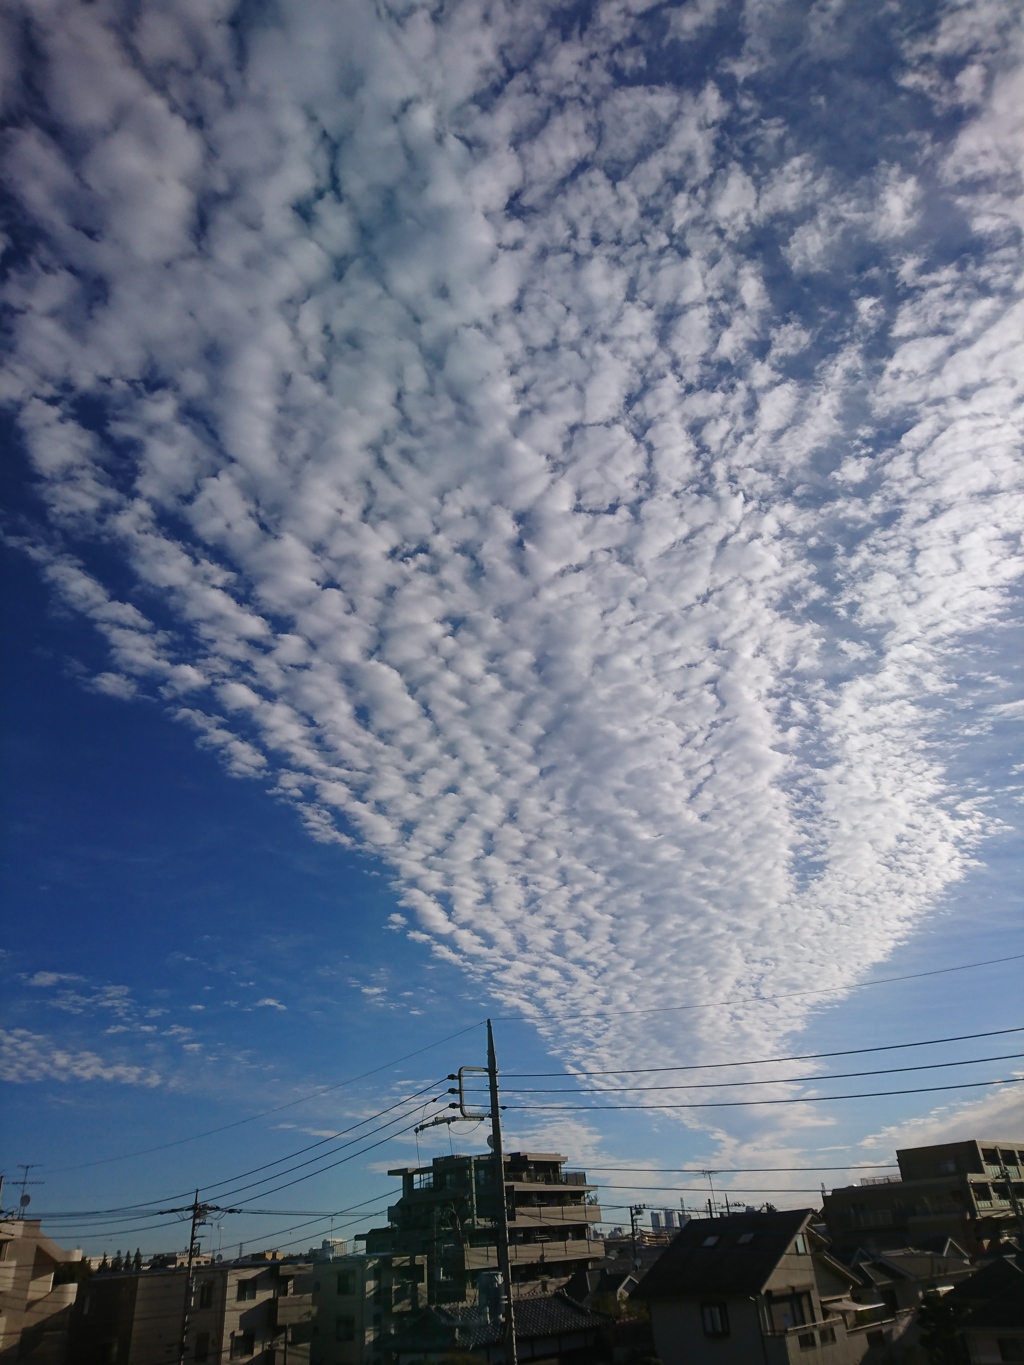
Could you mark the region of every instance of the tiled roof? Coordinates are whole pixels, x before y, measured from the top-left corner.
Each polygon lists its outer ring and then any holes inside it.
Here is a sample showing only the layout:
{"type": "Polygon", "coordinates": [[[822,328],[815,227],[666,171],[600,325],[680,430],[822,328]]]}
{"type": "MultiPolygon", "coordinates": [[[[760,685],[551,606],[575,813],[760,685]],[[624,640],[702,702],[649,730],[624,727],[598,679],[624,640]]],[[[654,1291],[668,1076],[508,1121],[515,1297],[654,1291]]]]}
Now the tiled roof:
{"type": "Polygon", "coordinates": [[[680,1232],[630,1296],[642,1299],[674,1298],[710,1294],[757,1294],[762,1290],[782,1256],[813,1215],[812,1209],[781,1212],[737,1214],[721,1218],[692,1220],[680,1232]]]}
{"type": "MultiPolygon", "coordinates": [[[[516,1337],[520,1340],[579,1332],[589,1328],[594,1329],[612,1321],[607,1315],[588,1311],[561,1293],[551,1295],[517,1299],[515,1305],[516,1337]]],[[[450,1325],[458,1327],[459,1344],[469,1347],[497,1344],[501,1340],[502,1324],[482,1322],[479,1308],[465,1309],[450,1309],[444,1312],[443,1317],[450,1325]]]]}

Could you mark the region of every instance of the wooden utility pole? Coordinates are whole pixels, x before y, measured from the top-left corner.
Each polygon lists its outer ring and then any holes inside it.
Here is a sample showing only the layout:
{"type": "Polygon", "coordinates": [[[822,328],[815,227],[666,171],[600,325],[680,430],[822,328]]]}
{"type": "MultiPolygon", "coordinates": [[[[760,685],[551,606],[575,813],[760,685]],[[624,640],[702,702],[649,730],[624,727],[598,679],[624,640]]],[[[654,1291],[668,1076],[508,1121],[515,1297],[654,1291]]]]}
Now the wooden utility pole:
{"type": "Polygon", "coordinates": [[[517,1365],[517,1352],[513,1290],[511,1268],[508,1209],[506,1190],[498,1092],[498,1073],[491,1020],[487,1019],[487,1070],[489,1081],[491,1129],[496,1178],[496,1191],[498,1202],[498,1254],[499,1268],[504,1279],[506,1307],[504,1326],[504,1365],[517,1365]]]}

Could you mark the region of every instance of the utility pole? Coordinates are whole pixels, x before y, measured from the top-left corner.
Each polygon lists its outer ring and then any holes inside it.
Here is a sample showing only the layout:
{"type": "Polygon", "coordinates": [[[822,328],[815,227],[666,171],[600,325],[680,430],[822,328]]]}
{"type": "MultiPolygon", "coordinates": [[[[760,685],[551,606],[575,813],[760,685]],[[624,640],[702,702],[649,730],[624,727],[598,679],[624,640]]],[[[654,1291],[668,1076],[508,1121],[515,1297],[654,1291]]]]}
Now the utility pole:
{"type": "Polygon", "coordinates": [[[490,1111],[499,1214],[498,1233],[498,1254],[499,1266],[506,1285],[506,1315],[504,1327],[505,1346],[504,1365],[517,1365],[517,1350],[509,1236],[508,1206],[504,1175],[504,1164],[498,1092],[498,1072],[491,1020],[487,1019],[487,1067],[489,1083],[490,1111]]]}
{"type": "Polygon", "coordinates": [[[644,1204],[630,1205],[631,1237],[634,1269],[638,1269],[640,1264],[639,1252],[638,1248],[639,1242],[638,1221],[645,1208],[644,1204]]]}
{"type": "Polygon", "coordinates": [[[195,1263],[199,1253],[199,1230],[208,1220],[209,1214],[214,1212],[223,1214],[240,1213],[242,1209],[228,1208],[201,1203],[197,1188],[192,1205],[157,1211],[158,1215],[185,1212],[191,1213],[190,1238],[187,1259],[187,1269],[178,1352],[178,1365],[184,1365],[187,1347],[187,1332],[194,1287],[193,1282],[195,1263]]]}
{"type": "Polygon", "coordinates": [[[1000,1175],[1006,1186],[1008,1199],[1011,1205],[1017,1226],[1018,1235],[1020,1240],[1021,1255],[1024,1255],[1024,1209],[1016,1193],[1012,1179],[1004,1156],[1000,1150],[1000,1175]]]}

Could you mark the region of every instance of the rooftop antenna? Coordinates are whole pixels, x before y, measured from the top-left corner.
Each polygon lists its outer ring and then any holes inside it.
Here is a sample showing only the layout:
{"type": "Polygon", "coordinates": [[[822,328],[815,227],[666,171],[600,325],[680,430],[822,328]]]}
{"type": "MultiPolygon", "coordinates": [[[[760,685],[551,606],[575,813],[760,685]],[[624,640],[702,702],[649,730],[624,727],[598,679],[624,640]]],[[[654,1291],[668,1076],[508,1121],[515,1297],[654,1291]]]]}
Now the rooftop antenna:
{"type": "Polygon", "coordinates": [[[31,1169],[38,1167],[41,1163],[18,1163],[18,1167],[23,1173],[21,1180],[15,1183],[20,1185],[21,1191],[18,1214],[19,1219],[24,1220],[26,1207],[31,1203],[31,1196],[26,1193],[26,1187],[40,1185],[45,1182],[29,1179],[28,1174],[31,1169]]]}

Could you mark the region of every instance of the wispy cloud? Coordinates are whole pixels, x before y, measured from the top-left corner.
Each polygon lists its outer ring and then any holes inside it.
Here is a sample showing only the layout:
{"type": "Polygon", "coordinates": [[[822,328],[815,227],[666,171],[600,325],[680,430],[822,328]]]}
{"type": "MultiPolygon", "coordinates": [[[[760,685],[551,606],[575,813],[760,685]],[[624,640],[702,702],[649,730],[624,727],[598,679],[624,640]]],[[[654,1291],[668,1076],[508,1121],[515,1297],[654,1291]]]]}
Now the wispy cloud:
{"type": "MultiPolygon", "coordinates": [[[[633,1056],[641,1032],[617,1008],[850,984],[897,945],[967,870],[989,825],[982,794],[954,788],[945,769],[961,728],[1002,702],[1009,595],[1021,572],[1020,371],[1021,24],[1015,5],[937,6],[924,32],[887,5],[760,7],[693,6],[673,17],[610,0],[568,32],[545,4],[380,11],[354,4],[286,3],[241,30],[173,3],[156,12],[51,0],[20,10],[40,56],[32,75],[47,118],[15,122],[4,157],[34,248],[6,284],[15,339],[1,394],[17,410],[49,520],[27,547],[50,582],[108,641],[107,693],[156,695],[239,775],[259,778],[296,804],[317,839],[358,839],[393,865],[413,935],[550,1028],[569,1056],[633,1056]],[[130,602],[108,582],[94,547],[115,548],[135,584],[130,602]],[[879,67],[854,66],[867,25],[879,67]]],[[[800,1023],[805,1002],[693,1014],[687,1045],[708,1056],[746,1036],[762,1045],[800,1023]]],[[[679,1020],[645,1018],[643,1054],[677,1055],[679,1020]]]]}

